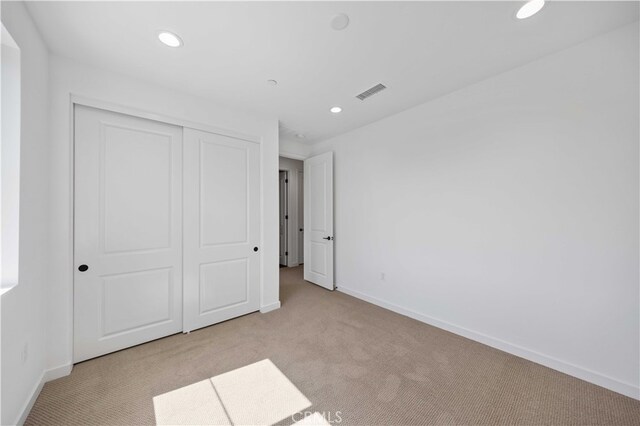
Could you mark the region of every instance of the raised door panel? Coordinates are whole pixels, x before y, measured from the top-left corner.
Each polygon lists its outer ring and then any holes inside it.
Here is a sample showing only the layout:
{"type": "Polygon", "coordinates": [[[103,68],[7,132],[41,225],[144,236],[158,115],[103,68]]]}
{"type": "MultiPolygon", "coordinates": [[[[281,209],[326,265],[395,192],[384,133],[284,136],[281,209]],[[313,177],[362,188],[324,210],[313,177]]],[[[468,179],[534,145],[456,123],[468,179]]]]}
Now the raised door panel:
{"type": "Polygon", "coordinates": [[[310,244],[310,252],[309,256],[310,264],[310,271],[316,274],[320,275],[324,277],[327,275],[327,244],[313,241],[310,244]]]}
{"type": "Polygon", "coordinates": [[[326,205],[327,192],[326,183],[326,163],[312,163],[309,168],[309,172],[310,192],[309,196],[311,215],[310,227],[312,232],[316,232],[327,233],[327,224],[326,220],[327,216],[326,205]]]}
{"type": "Polygon", "coordinates": [[[171,135],[148,132],[133,128],[126,128],[105,123],[102,127],[102,152],[100,164],[101,198],[100,206],[103,225],[101,234],[104,253],[120,253],[133,251],[165,249],[171,247],[171,217],[172,195],[171,185],[172,143],[171,135]]]}
{"type": "Polygon", "coordinates": [[[245,257],[244,259],[236,259],[210,263],[201,265],[200,274],[200,300],[199,311],[201,315],[247,302],[249,291],[249,280],[248,261],[245,257]]]}
{"type": "Polygon", "coordinates": [[[206,140],[200,140],[200,221],[201,243],[202,247],[243,243],[247,243],[248,231],[249,202],[248,179],[248,148],[243,146],[230,146],[206,140]]]}
{"type": "Polygon", "coordinates": [[[116,334],[154,325],[171,320],[173,277],[171,268],[161,268],[157,270],[128,273],[102,277],[102,300],[103,338],[116,334]]]}

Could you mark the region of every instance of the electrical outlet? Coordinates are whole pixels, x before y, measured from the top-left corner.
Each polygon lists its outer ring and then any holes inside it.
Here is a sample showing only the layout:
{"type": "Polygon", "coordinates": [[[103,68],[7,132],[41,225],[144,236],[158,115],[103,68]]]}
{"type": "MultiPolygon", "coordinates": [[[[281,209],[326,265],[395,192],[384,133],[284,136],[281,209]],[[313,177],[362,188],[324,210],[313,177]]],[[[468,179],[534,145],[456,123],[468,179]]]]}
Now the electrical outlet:
{"type": "Polygon", "coordinates": [[[27,362],[29,353],[29,347],[28,343],[25,343],[22,349],[20,356],[22,364],[24,364],[27,362]]]}

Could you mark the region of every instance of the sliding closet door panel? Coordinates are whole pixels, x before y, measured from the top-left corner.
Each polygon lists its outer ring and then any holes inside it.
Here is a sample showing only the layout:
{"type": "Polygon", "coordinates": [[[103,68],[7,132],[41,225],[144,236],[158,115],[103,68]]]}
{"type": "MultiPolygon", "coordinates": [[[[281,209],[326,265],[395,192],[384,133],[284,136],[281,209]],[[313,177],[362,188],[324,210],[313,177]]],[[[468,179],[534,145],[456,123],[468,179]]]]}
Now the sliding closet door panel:
{"type": "Polygon", "coordinates": [[[74,343],[74,363],[181,331],[182,321],[182,129],[172,125],[82,106],[75,106],[75,140],[74,343]]]}
{"type": "Polygon", "coordinates": [[[260,236],[260,185],[259,144],[235,138],[184,128],[184,299],[184,330],[189,331],[259,310],[260,262],[259,242],[260,236]]]}

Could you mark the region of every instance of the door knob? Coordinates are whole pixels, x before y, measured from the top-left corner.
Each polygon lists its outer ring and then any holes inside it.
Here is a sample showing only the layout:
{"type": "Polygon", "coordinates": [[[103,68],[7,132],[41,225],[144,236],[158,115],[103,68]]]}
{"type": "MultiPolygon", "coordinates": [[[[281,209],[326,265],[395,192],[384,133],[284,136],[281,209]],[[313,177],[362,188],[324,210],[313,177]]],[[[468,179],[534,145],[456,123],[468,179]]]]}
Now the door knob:
{"type": "Polygon", "coordinates": [[[332,237],[330,236],[326,236],[328,237],[323,237],[323,239],[331,241],[329,240],[332,240],[332,237]]]}
{"type": "Polygon", "coordinates": [[[88,265],[84,264],[83,264],[79,266],[78,269],[80,272],[84,272],[88,270],[88,265]]]}
{"type": "Polygon", "coordinates": [[[258,250],[258,247],[254,247],[253,250],[255,252],[259,251],[258,250]]]}

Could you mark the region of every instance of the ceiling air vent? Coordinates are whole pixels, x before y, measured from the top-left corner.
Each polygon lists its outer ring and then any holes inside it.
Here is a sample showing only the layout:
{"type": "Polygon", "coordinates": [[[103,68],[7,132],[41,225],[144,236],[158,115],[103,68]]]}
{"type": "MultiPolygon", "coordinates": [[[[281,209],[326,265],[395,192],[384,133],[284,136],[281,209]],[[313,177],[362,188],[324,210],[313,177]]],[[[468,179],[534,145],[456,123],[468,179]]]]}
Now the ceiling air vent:
{"type": "Polygon", "coordinates": [[[356,96],[358,99],[363,100],[372,96],[387,88],[386,86],[380,83],[368,89],[361,93],[356,96]]]}

